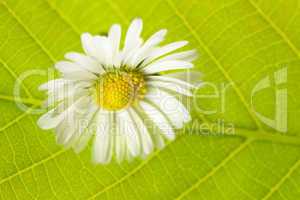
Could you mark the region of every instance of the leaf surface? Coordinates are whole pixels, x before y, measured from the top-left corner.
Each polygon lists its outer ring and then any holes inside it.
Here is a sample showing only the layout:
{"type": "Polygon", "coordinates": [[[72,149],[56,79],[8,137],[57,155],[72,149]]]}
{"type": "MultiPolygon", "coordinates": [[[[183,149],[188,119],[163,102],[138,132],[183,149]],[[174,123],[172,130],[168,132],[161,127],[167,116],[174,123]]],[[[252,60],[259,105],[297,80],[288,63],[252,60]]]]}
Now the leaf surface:
{"type": "MultiPolygon", "coordinates": [[[[210,1],[190,0],[143,0],[139,1],[81,0],[72,1],[46,0],[0,0],[0,153],[0,199],[201,199],[298,199],[300,195],[300,147],[299,116],[300,16],[298,0],[263,0],[214,0],[210,1]],[[16,79],[27,70],[37,69],[45,72],[68,51],[81,51],[79,35],[83,32],[105,33],[112,23],[121,23],[124,29],[136,15],[144,19],[144,37],[148,36],[161,28],[168,28],[168,41],[183,40],[190,41],[189,48],[196,48],[201,55],[195,67],[204,74],[204,80],[217,87],[221,97],[224,92],[223,98],[202,98],[205,92],[211,93],[211,88],[203,88],[196,96],[196,102],[192,109],[194,120],[213,125],[219,120],[234,124],[235,135],[220,135],[221,130],[208,130],[204,135],[202,129],[191,125],[179,132],[180,136],[161,150],[156,150],[149,158],[119,165],[115,163],[103,166],[91,164],[90,147],[78,155],[57,145],[53,133],[40,130],[36,124],[38,116],[21,111],[14,102],[13,91],[16,79]],[[275,92],[283,88],[287,88],[287,133],[281,133],[263,123],[255,111],[270,117],[276,115],[275,92]],[[251,101],[251,92],[257,83],[266,76],[271,77],[271,87],[261,92],[251,101]],[[274,72],[287,68],[287,82],[282,87],[275,84],[274,72]],[[216,110],[211,114],[203,114],[199,109],[216,110]]],[[[47,75],[26,78],[22,85],[22,97],[17,101],[36,108],[44,97],[36,88],[47,79],[47,75]]]]}

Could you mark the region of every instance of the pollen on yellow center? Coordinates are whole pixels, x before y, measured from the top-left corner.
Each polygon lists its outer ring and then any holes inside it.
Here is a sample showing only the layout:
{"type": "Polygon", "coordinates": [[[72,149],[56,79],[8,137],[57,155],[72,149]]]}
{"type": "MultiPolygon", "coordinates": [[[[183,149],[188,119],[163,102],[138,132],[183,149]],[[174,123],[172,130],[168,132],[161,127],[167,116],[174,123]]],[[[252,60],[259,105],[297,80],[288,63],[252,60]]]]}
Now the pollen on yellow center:
{"type": "Polygon", "coordinates": [[[127,107],[131,105],[138,100],[143,98],[146,92],[146,86],[145,82],[144,75],[137,71],[119,70],[113,70],[115,71],[107,72],[100,77],[96,85],[96,101],[99,106],[105,109],[110,110],[119,110],[127,107]]]}

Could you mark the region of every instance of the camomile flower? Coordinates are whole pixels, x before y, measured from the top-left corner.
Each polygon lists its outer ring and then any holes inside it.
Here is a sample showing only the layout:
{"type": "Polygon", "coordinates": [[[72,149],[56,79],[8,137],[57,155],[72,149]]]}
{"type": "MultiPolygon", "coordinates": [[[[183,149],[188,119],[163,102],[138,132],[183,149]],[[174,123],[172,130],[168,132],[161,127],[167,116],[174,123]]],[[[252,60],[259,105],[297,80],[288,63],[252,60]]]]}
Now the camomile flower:
{"type": "Polygon", "coordinates": [[[181,128],[192,119],[180,96],[191,96],[195,86],[166,72],[180,69],[185,70],[193,67],[192,61],[197,57],[195,50],[185,51],[174,53],[174,51],[186,45],[187,41],[180,41],[160,46],[167,33],[166,29],[160,30],[144,41],[141,37],[143,23],[141,19],[134,19],[127,30],[125,41],[121,43],[121,27],[117,24],[111,26],[107,36],[93,35],[86,33],[81,34],[81,41],[84,53],[70,52],[64,55],[66,60],[55,63],[55,68],[60,72],[61,77],[41,85],[39,89],[47,91],[48,97],[44,105],[50,110],[39,118],[38,125],[43,129],[54,129],[58,143],[71,148],[78,152],[85,148],[88,142],[93,138],[93,160],[98,163],[107,163],[114,159],[120,162],[125,159],[130,160],[135,157],[140,157],[144,158],[156,148],[162,148],[167,140],[175,140],[175,129],[181,128]]]}

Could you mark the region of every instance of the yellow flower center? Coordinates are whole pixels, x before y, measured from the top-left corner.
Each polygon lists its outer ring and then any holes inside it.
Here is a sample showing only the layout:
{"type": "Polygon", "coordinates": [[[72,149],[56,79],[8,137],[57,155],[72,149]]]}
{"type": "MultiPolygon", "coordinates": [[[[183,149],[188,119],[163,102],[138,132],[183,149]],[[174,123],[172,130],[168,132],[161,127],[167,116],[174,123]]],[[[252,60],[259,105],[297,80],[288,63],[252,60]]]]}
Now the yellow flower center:
{"type": "Polygon", "coordinates": [[[116,70],[109,72],[107,72],[99,78],[99,80],[96,85],[96,101],[99,106],[105,109],[110,110],[119,110],[128,107],[134,103],[138,100],[143,98],[146,92],[146,87],[145,80],[143,74],[137,71],[124,70],[120,69],[121,70],[116,70]]]}

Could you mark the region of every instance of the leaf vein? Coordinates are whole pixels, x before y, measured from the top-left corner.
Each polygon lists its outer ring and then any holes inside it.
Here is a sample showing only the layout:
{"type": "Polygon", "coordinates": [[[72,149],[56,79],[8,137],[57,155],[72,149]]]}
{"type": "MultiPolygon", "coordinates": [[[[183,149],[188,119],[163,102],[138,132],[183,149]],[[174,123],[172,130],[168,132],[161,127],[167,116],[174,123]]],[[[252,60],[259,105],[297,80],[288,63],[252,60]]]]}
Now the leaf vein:
{"type": "Polygon", "coordinates": [[[46,54],[54,63],[57,60],[54,57],[48,50],[41,42],[31,31],[23,22],[18,16],[7,4],[4,0],[2,1],[0,1],[2,4],[12,16],[24,29],[28,34],[36,43],[46,54]]]}
{"type": "Polygon", "coordinates": [[[6,182],[22,174],[23,173],[32,169],[35,168],[35,167],[47,162],[48,161],[53,159],[57,157],[67,151],[63,149],[61,150],[60,150],[41,160],[25,168],[20,170],[13,174],[4,178],[5,179],[0,180],[0,185],[1,185],[6,182]]]}
{"type": "Polygon", "coordinates": [[[218,171],[234,157],[250,144],[253,140],[249,139],[247,139],[231,152],[230,153],[229,155],[214,167],[213,167],[209,173],[208,173],[203,177],[202,177],[196,182],[188,188],[177,197],[174,199],[181,199],[193,191],[201,184],[207,180],[211,177],[218,171]]]}
{"type": "Polygon", "coordinates": [[[249,2],[265,20],[267,22],[271,25],[271,26],[283,39],[294,52],[300,59],[300,54],[299,49],[295,46],[284,32],[269,18],[258,6],[258,5],[251,0],[248,0],[249,2]]]}
{"type": "Polygon", "coordinates": [[[290,177],[292,173],[300,167],[300,159],[298,159],[291,167],[288,171],[278,182],[278,183],[273,186],[270,190],[262,199],[263,200],[269,199],[272,195],[273,194],[277,191],[278,191],[278,190],[283,183],[290,177]]]}

